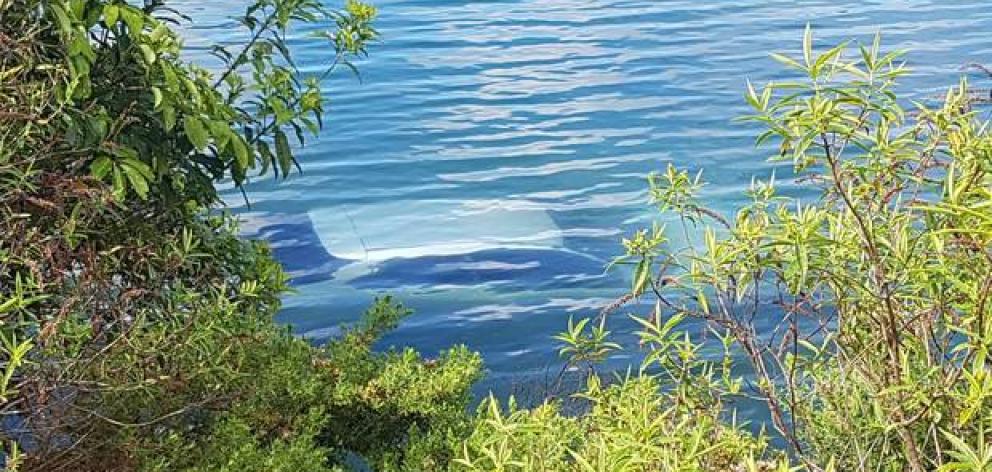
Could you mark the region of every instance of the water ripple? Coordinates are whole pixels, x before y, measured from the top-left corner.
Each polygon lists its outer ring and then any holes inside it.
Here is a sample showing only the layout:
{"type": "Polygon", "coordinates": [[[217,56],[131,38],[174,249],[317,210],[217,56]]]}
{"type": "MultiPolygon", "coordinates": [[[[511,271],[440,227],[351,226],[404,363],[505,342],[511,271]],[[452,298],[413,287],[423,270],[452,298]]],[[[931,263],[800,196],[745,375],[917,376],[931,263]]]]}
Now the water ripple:
{"type": "MultiPolygon", "coordinates": [[[[645,204],[644,175],[671,163],[705,171],[710,183],[704,196],[718,208],[732,209],[753,174],[768,175],[774,169],[751,144],[754,128],[731,121],[746,111],[741,97],[745,77],[759,83],[784,77],[768,51],[797,52],[802,28],[811,21],[820,45],[853,37],[864,41],[881,29],[888,47],[909,49],[913,73],[903,89],[919,97],[956,81],[959,64],[991,59],[992,10],[984,0],[503,0],[379,0],[383,42],[361,66],[363,84],[343,75],[322,84],[332,107],[324,134],[301,152],[306,173],[280,185],[263,178],[249,188],[257,235],[271,238],[304,279],[298,296],[289,298],[282,318],[315,337],[329,336],[338,322],[350,320],[373,292],[394,291],[419,311],[385,342],[410,344],[430,352],[460,341],[484,353],[494,378],[540,371],[557,362],[550,335],[562,328],[568,316],[592,313],[624,290],[624,275],[602,272],[606,261],[618,252],[619,235],[652,220],[651,210],[645,204]],[[301,267],[312,261],[323,262],[315,268],[301,267]],[[361,261],[371,253],[382,261],[361,261]]],[[[225,15],[244,6],[242,0],[172,1],[200,21],[184,34],[195,55],[203,57],[211,41],[236,42],[242,39],[225,15]]],[[[327,51],[302,39],[310,31],[298,31],[292,40],[307,71],[320,70],[327,51]]]]}

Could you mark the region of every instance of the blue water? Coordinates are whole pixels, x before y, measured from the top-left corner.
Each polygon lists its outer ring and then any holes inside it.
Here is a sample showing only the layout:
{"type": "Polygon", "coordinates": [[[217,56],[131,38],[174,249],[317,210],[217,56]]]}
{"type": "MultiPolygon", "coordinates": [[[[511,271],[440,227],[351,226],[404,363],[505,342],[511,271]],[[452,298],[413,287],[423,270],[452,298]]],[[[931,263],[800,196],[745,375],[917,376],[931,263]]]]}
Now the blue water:
{"type": "MultiPolygon", "coordinates": [[[[747,112],[742,96],[746,77],[757,83],[786,77],[767,52],[797,52],[804,23],[812,22],[819,46],[850,38],[868,41],[880,29],[887,47],[907,50],[914,74],[904,81],[903,91],[922,99],[957,81],[962,63],[992,60],[992,8],[984,1],[897,0],[877,1],[724,1],[506,0],[500,1],[380,0],[382,41],[360,65],[362,82],[344,73],[324,83],[331,110],[324,132],[300,152],[305,172],[279,184],[262,178],[247,188],[252,207],[247,209],[235,192],[228,195],[231,208],[244,216],[246,234],[269,239],[294,278],[298,294],[286,298],[280,319],[318,341],[334,335],[342,323],[352,322],[375,295],[392,293],[416,311],[382,345],[410,345],[430,355],[459,342],[483,353],[489,377],[479,388],[512,391],[517,385],[540,384],[562,366],[552,336],[564,328],[568,318],[593,315],[630,285],[627,273],[603,271],[607,262],[621,251],[618,239],[658,218],[646,201],[644,176],[669,164],[705,170],[707,202],[731,212],[753,175],[767,177],[774,168],[763,161],[769,151],[752,147],[755,128],[731,120],[747,112]]],[[[237,42],[228,15],[243,8],[243,1],[171,2],[199,20],[186,37],[196,56],[212,41],[237,42]]],[[[299,31],[293,41],[298,60],[310,71],[320,70],[328,52],[322,45],[301,40],[309,31],[299,31]]],[[[631,359],[620,356],[610,364],[618,369],[631,359]]]]}

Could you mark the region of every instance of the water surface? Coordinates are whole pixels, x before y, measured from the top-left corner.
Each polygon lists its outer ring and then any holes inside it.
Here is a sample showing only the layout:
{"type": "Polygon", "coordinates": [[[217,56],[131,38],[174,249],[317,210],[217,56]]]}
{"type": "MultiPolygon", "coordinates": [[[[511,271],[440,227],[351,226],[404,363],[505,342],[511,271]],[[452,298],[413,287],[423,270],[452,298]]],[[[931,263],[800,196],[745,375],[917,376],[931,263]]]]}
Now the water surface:
{"type": "MultiPolygon", "coordinates": [[[[498,1],[380,0],[382,42],[361,65],[362,82],[343,74],[324,83],[331,110],[324,132],[300,153],[305,172],[279,184],[263,178],[249,186],[250,210],[232,192],[228,201],[244,217],[247,234],[269,239],[294,277],[299,294],[287,298],[280,319],[318,341],[334,335],[340,323],[353,321],[374,295],[393,294],[417,311],[382,343],[413,346],[432,356],[450,344],[463,343],[484,354],[489,376],[480,389],[510,390],[512,385],[540,383],[561,368],[552,335],[563,329],[569,316],[589,316],[622,293],[629,283],[624,272],[603,272],[607,261],[620,252],[619,239],[657,216],[646,204],[644,175],[670,164],[702,170],[710,183],[703,196],[716,208],[732,211],[753,175],[767,177],[773,169],[751,144],[755,129],[731,120],[747,112],[742,96],[745,78],[759,83],[784,77],[768,51],[797,52],[803,26],[811,22],[820,45],[851,38],[867,41],[880,29],[889,48],[907,49],[914,75],[905,80],[903,90],[920,98],[956,81],[961,63],[992,60],[992,10],[985,1],[944,1],[934,0],[728,1],[504,0],[498,1]]],[[[198,19],[186,42],[201,54],[206,43],[239,41],[227,16],[243,8],[244,1],[171,2],[198,19]]],[[[321,45],[303,41],[305,30],[293,40],[299,61],[310,71],[321,70],[328,51],[321,45]]]]}

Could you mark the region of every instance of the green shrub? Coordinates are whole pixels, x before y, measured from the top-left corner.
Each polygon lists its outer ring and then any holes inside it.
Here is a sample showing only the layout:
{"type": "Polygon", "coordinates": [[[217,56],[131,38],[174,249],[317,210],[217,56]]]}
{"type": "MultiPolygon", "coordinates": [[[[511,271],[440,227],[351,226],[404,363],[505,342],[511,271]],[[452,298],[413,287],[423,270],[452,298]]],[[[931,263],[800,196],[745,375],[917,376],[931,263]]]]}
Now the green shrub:
{"type": "Polygon", "coordinates": [[[218,180],[247,183],[249,171],[286,177],[295,164],[290,135],[301,144],[324,120],[318,81],[364,53],[377,34],[370,24],[377,13],[373,7],[349,0],[340,11],[328,11],[315,0],[260,0],[250,3],[240,21],[252,39],[233,48],[213,48],[223,67],[214,73],[181,60],[181,42],[169,25],[182,16],[160,2],[146,2],[143,8],[118,0],[0,0],[0,261],[0,411],[8,420],[0,431],[8,470],[333,470],[355,453],[375,469],[407,467],[407,445],[416,461],[444,463],[451,447],[439,440],[467,427],[468,388],[480,372],[478,356],[458,347],[426,361],[410,350],[374,354],[371,344],[408,312],[387,298],[376,302],[362,323],[325,347],[315,348],[272,322],[288,280],[264,244],[239,239],[234,217],[216,212],[218,180]],[[304,22],[332,25],[315,39],[329,43],[328,69],[310,78],[296,69],[284,39],[289,28],[304,22]]]}
{"type": "MultiPolygon", "coordinates": [[[[380,332],[388,329],[408,312],[388,299],[378,301],[365,315],[366,323],[320,349],[271,326],[271,332],[245,344],[245,351],[227,364],[237,365],[243,386],[233,390],[243,395],[229,403],[226,410],[213,413],[195,430],[189,431],[189,420],[171,429],[165,436],[140,431],[129,440],[130,447],[141,452],[140,462],[144,470],[297,470],[327,470],[344,459],[346,453],[360,456],[375,470],[399,469],[414,460],[445,463],[448,448],[420,448],[409,459],[405,450],[414,438],[432,437],[467,426],[468,389],[478,376],[481,360],[461,347],[442,353],[438,359],[426,361],[411,351],[375,353],[370,348],[380,332]]],[[[133,409],[135,403],[129,400],[121,405],[133,409]]]]}
{"type": "MultiPolygon", "coordinates": [[[[893,88],[905,71],[898,52],[882,53],[878,39],[850,55],[846,43],[818,54],[807,29],[800,58],[773,56],[800,78],[755,89],[749,83],[746,97],[756,114],[745,119],[765,127],[757,143],[778,142],[774,161],[792,162],[798,182],[817,197],[787,197],[777,193],[775,180],[754,183],[746,195],[751,202],[729,217],[707,208],[697,197],[702,178],[672,168],[650,178],[652,198],[662,211],[674,213],[687,242],[697,233],[700,246],[672,247],[663,227],[642,231],[626,242],[628,254],[618,262],[635,266],[632,295],[656,299],[655,320],[666,319],[672,331],[682,331],[682,319],[698,319],[727,338],[728,358],[744,359],[754,376],[752,392],[766,403],[772,424],[800,465],[812,471],[834,466],[839,470],[990,470],[992,454],[985,431],[992,425],[992,378],[988,356],[992,340],[992,204],[992,135],[973,109],[965,83],[951,89],[938,107],[917,103],[913,112],[904,109],[893,88]]],[[[651,341],[647,363],[655,363],[687,347],[651,341]]],[[[737,393],[706,382],[700,395],[733,398],[737,393]]]]}
{"type": "MultiPolygon", "coordinates": [[[[480,408],[475,429],[463,446],[462,454],[453,463],[452,470],[479,471],[709,471],[746,470],[749,462],[757,467],[766,447],[765,439],[747,434],[732,424],[724,424],[717,411],[693,408],[662,390],[657,379],[646,376],[626,379],[612,386],[602,386],[597,376],[591,376],[588,388],[578,396],[589,402],[588,412],[577,416],[563,416],[556,404],[550,403],[532,410],[519,410],[511,403],[507,412],[502,411],[496,399],[490,398],[480,408]]],[[[771,467],[771,462],[760,462],[762,467],[771,467]]]]}

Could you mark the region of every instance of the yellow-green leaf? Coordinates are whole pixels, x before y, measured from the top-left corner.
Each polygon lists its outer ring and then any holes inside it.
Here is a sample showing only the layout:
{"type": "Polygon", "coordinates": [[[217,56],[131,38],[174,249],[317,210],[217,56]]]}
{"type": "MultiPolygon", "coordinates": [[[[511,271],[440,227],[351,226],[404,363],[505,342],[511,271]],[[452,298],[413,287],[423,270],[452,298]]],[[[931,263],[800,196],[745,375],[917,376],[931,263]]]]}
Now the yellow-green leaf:
{"type": "Polygon", "coordinates": [[[161,91],[158,87],[150,87],[153,95],[153,108],[158,109],[163,99],[163,95],[161,91]]]}
{"type": "Polygon", "coordinates": [[[112,26],[117,23],[119,16],[119,7],[115,4],[111,3],[105,5],[103,9],[104,21],[108,26],[112,26]]]}
{"type": "Polygon", "coordinates": [[[98,179],[103,179],[110,171],[113,165],[111,159],[106,156],[100,156],[90,165],[90,169],[93,176],[98,179]]]}
{"type": "Polygon", "coordinates": [[[139,47],[143,57],[143,59],[147,65],[151,65],[155,63],[157,57],[153,49],[149,45],[145,44],[140,44],[139,47]]]}

